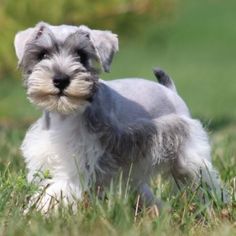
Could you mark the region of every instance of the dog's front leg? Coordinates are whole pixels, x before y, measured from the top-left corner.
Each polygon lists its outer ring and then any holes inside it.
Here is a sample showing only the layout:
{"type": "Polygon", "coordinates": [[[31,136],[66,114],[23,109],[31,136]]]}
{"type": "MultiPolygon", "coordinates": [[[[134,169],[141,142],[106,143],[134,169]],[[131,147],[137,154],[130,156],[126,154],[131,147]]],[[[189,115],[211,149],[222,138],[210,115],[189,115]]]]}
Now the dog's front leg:
{"type": "Polygon", "coordinates": [[[48,214],[51,210],[55,212],[56,211],[57,211],[60,206],[64,206],[69,208],[74,212],[76,212],[77,208],[77,202],[82,199],[83,195],[82,193],[82,189],[80,186],[80,184],[75,182],[61,179],[62,180],[55,180],[55,182],[53,182],[53,178],[51,182],[45,182],[40,186],[38,191],[31,197],[27,208],[26,211],[27,212],[31,209],[35,209],[40,212],[44,214],[48,214]]]}
{"type": "Polygon", "coordinates": [[[158,212],[160,211],[162,207],[162,203],[160,199],[157,199],[150,188],[147,183],[143,183],[141,184],[140,184],[137,190],[138,197],[139,195],[140,197],[140,205],[152,208],[150,207],[156,206],[158,210],[158,212]]]}

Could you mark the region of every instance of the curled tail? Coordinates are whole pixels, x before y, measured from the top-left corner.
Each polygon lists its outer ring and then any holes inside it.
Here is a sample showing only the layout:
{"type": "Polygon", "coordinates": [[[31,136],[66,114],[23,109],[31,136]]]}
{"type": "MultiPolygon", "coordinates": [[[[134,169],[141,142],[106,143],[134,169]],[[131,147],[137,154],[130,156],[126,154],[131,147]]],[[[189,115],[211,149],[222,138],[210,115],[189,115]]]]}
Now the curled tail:
{"type": "Polygon", "coordinates": [[[176,88],[174,83],[170,77],[161,69],[160,68],[156,68],[154,69],[153,70],[154,74],[156,77],[159,83],[170,89],[174,91],[176,91],[176,88]]]}

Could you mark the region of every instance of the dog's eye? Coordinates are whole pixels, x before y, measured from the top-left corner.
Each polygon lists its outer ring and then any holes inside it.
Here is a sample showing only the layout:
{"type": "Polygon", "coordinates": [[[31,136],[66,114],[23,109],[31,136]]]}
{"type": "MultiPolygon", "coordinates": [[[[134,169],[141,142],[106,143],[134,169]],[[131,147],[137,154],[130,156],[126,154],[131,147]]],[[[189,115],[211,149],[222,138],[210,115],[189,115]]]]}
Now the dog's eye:
{"type": "Polygon", "coordinates": [[[40,52],[37,56],[38,60],[40,61],[44,59],[48,59],[49,58],[49,54],[47,50],[44,50],[40,52]]]}
{"type": "Polygon", "coordinates": [[[83,66],[87,67],[89,58],[87,54],[86,55],[86,51],[85,53],[84,51],[79,49],[79,50],[76,51],[76,53],[78,57],[80,62],[83,66]]]}

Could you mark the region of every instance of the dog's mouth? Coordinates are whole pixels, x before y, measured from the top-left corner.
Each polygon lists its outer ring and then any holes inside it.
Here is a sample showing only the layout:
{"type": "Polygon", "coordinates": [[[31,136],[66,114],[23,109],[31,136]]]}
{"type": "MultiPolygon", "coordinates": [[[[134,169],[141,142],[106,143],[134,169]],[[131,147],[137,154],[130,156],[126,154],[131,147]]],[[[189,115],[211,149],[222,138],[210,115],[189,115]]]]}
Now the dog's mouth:
{"type": "Polygon", "coordinates": [[[27,87],[27,94],[30,101],[37,106],[45,110],[58,112],[63,113],[70,113],[82,109],[91,103],[91,99],[96,91],[98,85],[98,81],[97,77],[86,74],[82,76],[81,74],[74,77],[70,79],[69,84],[65,86],[58,86],[58,84],[54,82],[51,74],[45,75],[39,71],[39,72],[33,74],[29,77],[27,87]]]}
{"type": "Polygon", "coordinates": [[[71,94],[65,91],[58,91],[56,92],[40,93],[36,93],[32,94],[28,93],[28,97],[34,99],[45,99],[49,100],[51,98],[58,99],[63,98],[82,100],[90,100],[91,96],[92,98],[93,93],[86,94],[80,95],[71,94]]]}
{"type": "Polygon", "coordinates": [[[64,91],[59,91],[56,95],[58,98],[63,97],[68,97],[67,93],[66,95],[64,91]]]}
{"type": "Polygon", "coordinates": [[[94,93],[92,90],[90,93],[86,94],[72,94],[65,90],[66,91],[59,91],[54,95],[51,96],[56,96],[58,99],[63,98],[74,99],[81,100],[90,101],[90,99],[93,95],[94,93]]]}

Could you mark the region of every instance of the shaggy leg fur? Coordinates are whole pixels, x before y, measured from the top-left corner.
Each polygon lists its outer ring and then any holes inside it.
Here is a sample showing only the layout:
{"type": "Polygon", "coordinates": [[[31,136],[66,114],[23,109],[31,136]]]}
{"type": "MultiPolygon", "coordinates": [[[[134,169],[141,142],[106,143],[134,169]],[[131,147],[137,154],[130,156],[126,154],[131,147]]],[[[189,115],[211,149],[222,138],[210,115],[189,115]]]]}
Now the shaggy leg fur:
{"type": "Polygon", "coordinates": [[[156,141],[160,143],[163,150],[162,157],[169,152],[168,158],[171,158],[170,163],[170,171],[178,185],[194,184],[196,187],[200,184],[209,187],[209,189],[219,200],[228,201],[226,191],[222,190],[218,172],[213,168],[211,161],[211,153],[208,137],[201,124],[198,120],[195,120],[185,116],[179,116],[171,115],[156,122],[159,130],[163,130],[156,141]]]}

